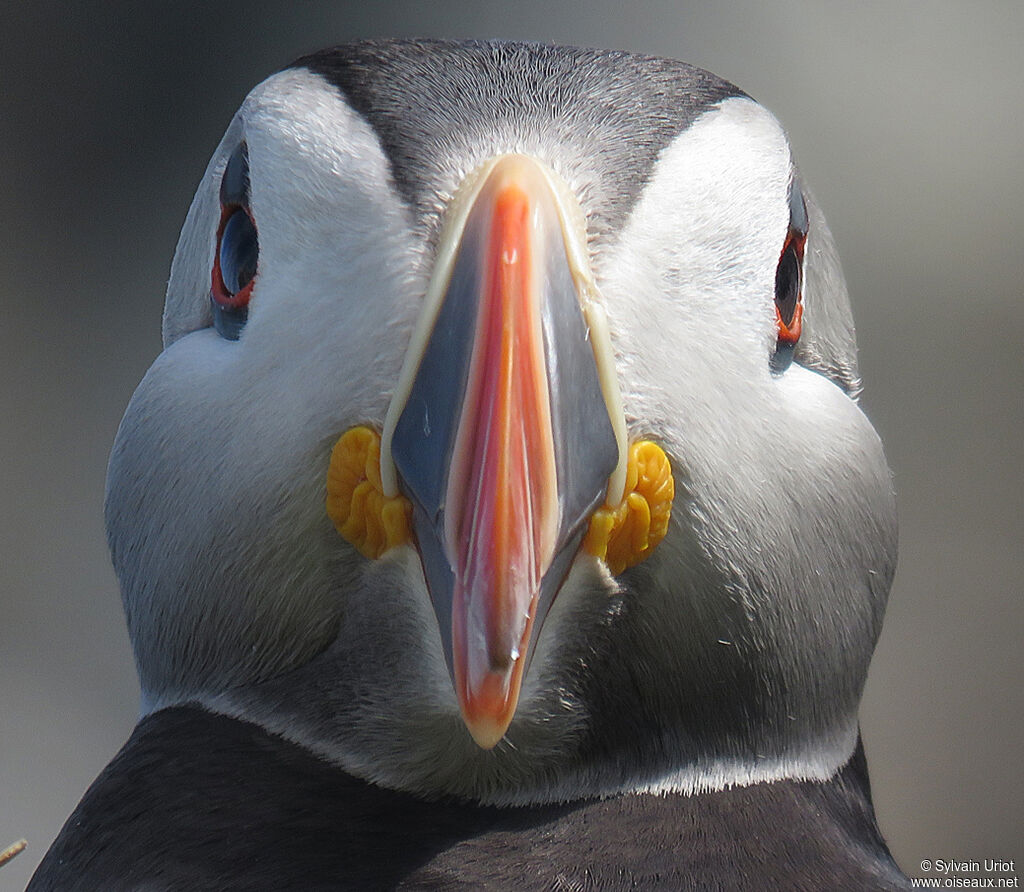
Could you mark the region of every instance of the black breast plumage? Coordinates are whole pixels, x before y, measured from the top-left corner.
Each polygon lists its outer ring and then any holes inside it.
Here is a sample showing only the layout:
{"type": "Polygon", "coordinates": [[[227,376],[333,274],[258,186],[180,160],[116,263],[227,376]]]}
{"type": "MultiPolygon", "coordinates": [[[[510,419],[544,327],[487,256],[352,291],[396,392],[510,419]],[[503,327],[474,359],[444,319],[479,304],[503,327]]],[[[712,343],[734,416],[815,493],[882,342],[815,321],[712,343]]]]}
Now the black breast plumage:
{"type": "Polygon", "coordinates": [[[69,820],[30,885],[28,892],[147,890],[205,892],[421,889],[528,890],[698,889],[887,890],[907,888],[876,827],[861,749],[835,779],[825,783],[784,781],[694,796],[646,794],[534,807],[498,809],[446,801],[431,802],[371,785],[344,773],[298,747],[251,724],[188,707],[176,707],[145,718],[120,753],[97,780],[69,820]]]}

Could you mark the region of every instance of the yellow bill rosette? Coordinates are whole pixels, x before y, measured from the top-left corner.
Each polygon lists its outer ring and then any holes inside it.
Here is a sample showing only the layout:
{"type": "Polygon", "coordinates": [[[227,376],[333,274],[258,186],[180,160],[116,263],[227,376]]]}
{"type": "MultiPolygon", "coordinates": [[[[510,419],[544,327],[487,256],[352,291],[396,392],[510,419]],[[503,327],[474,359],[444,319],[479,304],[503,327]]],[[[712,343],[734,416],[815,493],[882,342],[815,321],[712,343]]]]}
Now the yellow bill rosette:
{"type": "Polygon", "coordinates": [[[339,534],[368,558],[375,559],[383,555],[386,551],[411,539],[411,503],[403,496],[388,497],[384,495],[380,472],[380,435],[369,427],[359,426],[346,431],[333,447],[327,478],[327,512],[339,534]]]}
{"type": "Polygon", "coordinates": [[[632,443],[629,449],[625,493],[621,502],[615,506],[603,505],[592,517],[582,546],[587,552],[605,561],[613,575],[617,575],[647,558],[664,537],[668,528],[674,496],[674,481],[668,457],[657,444],[646,440],[632,443]]]}

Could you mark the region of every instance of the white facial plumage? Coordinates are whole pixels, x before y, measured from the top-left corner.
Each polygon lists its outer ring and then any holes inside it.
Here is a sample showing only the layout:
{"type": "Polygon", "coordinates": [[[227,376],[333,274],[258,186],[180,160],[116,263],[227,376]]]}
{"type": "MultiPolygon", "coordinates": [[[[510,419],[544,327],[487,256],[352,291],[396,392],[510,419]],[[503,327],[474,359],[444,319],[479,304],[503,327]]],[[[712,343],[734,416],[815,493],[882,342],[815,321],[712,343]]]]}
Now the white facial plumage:
{"type": "Polygon", "coordinates": [[[579,554],[543,629],[508,736],[492,752],[476,748],[461,721],[416,550],[407,544],[371,562],[338,537],[324,510],[324,479],[332,444],[354,424],[382,425],[427,284],[447,202],[465,176],[490,157],[509,152],[527,153],[558,172],[591,220],[606,199],[600,156],[580,157],[542,126],[506,119],[467,127],[458,152],[439,152],[423,190],[434,199],[415,207],[396,185],[379,134],[334,85],[303,67],[269,77],[248,96],[214,155],[188,214],[172,267],[164,321],[164,350],[137,389],[115,441],[108,484],[107,524],[143,688],[144,711],[187,701],[239,716],[299,742],[359,776],[397,788],[497,802],[547,801],[627,789],[697,790],[785,777],[828,778],[849,758],[857,739],[856,710],[895,566],[895,512],[890,478],[878,437],[854,401],[858,384],[848,302],[830,233],[810,195],[802,339],[790,368],[773,372],[775,274],[787,230],[793,165],[787,140],[772,115],[743,95],[724,98],[702,113],[657,153],[620,228],[594,227],[590,258],[608,320],[630,435],[655,438],[672,458],[677,492],[669,534],[650,560],[614,579],[595,557],[579,554]],[[248,144],[252,212],[259,231],[259,266],[243,337],[229,342],[212,330],[208,293],[219,218],[218,187],[227,159],[242,139],[248,144]]]}

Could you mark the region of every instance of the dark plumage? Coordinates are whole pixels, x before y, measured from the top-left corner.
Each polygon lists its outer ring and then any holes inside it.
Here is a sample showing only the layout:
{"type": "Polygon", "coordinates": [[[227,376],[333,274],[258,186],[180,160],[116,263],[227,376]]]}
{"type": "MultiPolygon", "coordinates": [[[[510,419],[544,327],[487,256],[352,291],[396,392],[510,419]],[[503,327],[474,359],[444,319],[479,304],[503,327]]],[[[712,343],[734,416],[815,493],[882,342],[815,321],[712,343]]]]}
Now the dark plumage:
{"type": "Polygon", "coordinates": [[[589,223],[600,233],[620,227],[643,185],[646,172],[665,145],[704,112],[726,97],[745,95],[739,88],[707,71],[682,62],[617,51],[495,41],[468,41],[456,45],[446,41],[368,41],[326,49],[299,59],[292,65],[309,69],[337,87],[352,106],[372,124],[389,158],[396,184],[410,204],[426,212],[437,202],[432,189],[437,163],[466,155],[467,148],[507,131],[514,140],[516,130],[542,130],[577,156],[601,158],[604,199],[589,223]],[[438,66],[438,54],[444,54],[446,64],[438,66]],[[453,129],[452,121],[466,122],[453,129]]]}
{"type": "Polygon", "coordinates": [[[186,707],[165,710],[144,720],[75,810],[27,892],[150,889],[171,892],[224,892],[419,889],[454,890],[607,890],[660,888],[678,890],[887,890],[907,888],[875,825],[862,748],[834,780],[824,783],[784,781],[693,796],[649,794],[546,806],[505,809],[424,800],[372,786],[249,724],[186,707]]]}

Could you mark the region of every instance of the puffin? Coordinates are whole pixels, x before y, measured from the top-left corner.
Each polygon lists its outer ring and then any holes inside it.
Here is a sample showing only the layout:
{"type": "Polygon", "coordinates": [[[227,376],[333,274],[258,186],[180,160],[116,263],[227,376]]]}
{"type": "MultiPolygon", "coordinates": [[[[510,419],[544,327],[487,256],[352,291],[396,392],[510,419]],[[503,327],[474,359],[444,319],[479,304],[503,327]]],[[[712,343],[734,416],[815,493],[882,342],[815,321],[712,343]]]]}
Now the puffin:
{"type": "Polygon", "coordinates": [[[171,267],[163,320],[163,349],[133,395],[112,447],[105,504],[106,526],[141,686],[141,721],[67,821],[33,878],[29,890],[336,890],[907,889],[876,823],[856,712],[896,566],[894,489],[879,437],[860,408],[854,324],[834,241],[777,119],[735,85],[687,63],[621,52],[502,41],[371,40],[338,46],[303,57],[253,88],[230,123],[192,200],[171,267]]]}

